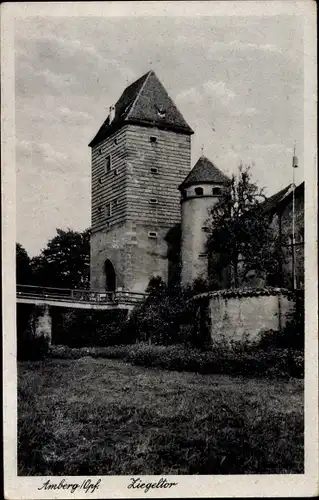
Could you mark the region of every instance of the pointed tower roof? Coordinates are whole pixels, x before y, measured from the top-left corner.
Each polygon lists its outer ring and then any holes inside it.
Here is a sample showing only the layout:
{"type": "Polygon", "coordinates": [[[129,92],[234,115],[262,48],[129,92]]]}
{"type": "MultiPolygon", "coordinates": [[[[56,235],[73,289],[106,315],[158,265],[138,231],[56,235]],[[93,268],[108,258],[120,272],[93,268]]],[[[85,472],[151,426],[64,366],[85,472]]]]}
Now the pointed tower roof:
{"type": "Polygon", "coordinates": [[[89,145],[91,147],[97,144],[110,135],[116,130],[122,126],[129,123],[147,126],[156,126],[163,129],[184,133],[190,135],[194,133],[174,103],[157,77],[155,73],[151,70],[126,88],[115,105],[115,115],[111,123],[109,115],[89,145]]]}
{"type": "Polygon", "coordinates": [[[198,161],[179,187],[179,188],[183,188],[193,184],[213,183],[218,184],[225,184],[229,182],[229,178],[223,173],[208,159],[202,155],[198,160],[198,161]]]}

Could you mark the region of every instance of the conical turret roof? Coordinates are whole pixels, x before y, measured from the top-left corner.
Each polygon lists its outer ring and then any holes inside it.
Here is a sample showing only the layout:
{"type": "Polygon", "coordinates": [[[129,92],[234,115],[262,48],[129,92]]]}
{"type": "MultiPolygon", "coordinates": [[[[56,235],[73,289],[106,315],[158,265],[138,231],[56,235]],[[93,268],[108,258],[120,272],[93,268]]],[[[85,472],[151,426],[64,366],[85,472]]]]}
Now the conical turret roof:
{"type": "Polygon", "coordinates": [[[213,164],[209,159],[202,155],[198,160],[198,161],[179,187],[184,188],[190,185],[195,184],[209,183],[222,184],[227,184],[230,179],[213,164]]]}
{"type": "Polygon", "coordinates": [[[110,135],[117,129],[124,125],[129,123],[147,126],[156,126],[163,129],[184,133],[189,135],[193,134],[193,130],[189,126],[161,83],[155,73],[151,70],[126,88],[115,105],[115,116],[111,123],[109,115],[89,145],[91,147],[97,144],[110,135]]]}

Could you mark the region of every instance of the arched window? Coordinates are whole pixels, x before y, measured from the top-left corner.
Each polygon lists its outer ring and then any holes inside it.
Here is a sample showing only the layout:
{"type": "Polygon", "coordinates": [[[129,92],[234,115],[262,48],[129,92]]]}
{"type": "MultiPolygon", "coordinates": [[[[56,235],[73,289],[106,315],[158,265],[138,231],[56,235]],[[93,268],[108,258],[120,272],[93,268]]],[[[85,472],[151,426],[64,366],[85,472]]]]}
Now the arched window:
{"type": "Polygon", "coordinates": [[[212,190],[212,194],[216,196],[220,196],[222,194],[222,190],[221,187],[213,187],[212,190]]]}
{"type": "Polygon", "coordinates": [[[204,194],[203,188],[201,187],[196,187],[195,190],[194,189],[196,195],[201,196],[204,194]]]}
{"type": "Polygon", "coordinates": [[[116,277],[115,270],[113,265],[109,259],[108,258],[105,262],[104,266],[105,276],[105,289],[110,292],[114,292],[116,288],[116,277]]]}

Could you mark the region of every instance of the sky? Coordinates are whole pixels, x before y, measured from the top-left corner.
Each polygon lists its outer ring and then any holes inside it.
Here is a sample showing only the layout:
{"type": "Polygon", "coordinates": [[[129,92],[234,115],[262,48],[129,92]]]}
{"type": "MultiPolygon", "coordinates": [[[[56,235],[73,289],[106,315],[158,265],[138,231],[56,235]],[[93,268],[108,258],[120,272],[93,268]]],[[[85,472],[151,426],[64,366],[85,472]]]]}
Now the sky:
{"type": "Polygon", "coordinates": [[[15,24],[15,104],[17,203],[17,241],[25,247],[30,256],[36,255],[56,233],[56,228],[82,230],[90,226],[91,209],[90,164],[89,143],[107,116],[109,107],[116,102],[125,87],[151,69],[155,72],[195,133],[192,137],[192,167],[202,152],[226,174],[236,173],[239,163],[251,165],[254,180],[269,196],[292,182],[292,155],[295,142],[299,165],[296,174],[296,184],[303,182],[303,24],[297,16],[280,15],[265,17],[208,16],[181,17],[35,17],[17,20],[15,24]]]}

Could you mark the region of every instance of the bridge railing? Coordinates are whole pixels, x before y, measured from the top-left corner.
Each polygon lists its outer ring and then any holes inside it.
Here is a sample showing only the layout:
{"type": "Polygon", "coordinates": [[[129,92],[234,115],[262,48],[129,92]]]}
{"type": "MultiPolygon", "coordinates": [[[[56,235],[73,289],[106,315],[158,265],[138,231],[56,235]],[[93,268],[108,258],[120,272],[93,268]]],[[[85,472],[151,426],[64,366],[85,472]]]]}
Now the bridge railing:
{"type": "Polygon", "coordinates": [[[26,298],[54,300],[73,302],[100,303],[123,303],[128,304],[137,303],[144,299],[146,294],[142,293],[125,291],[120,289],[114,292],[110,292],[101,290],[87,289],[72,289],[62,288],[46,287],[31,285],[23,285],[17,284],[17,297],[26,298]]]}

